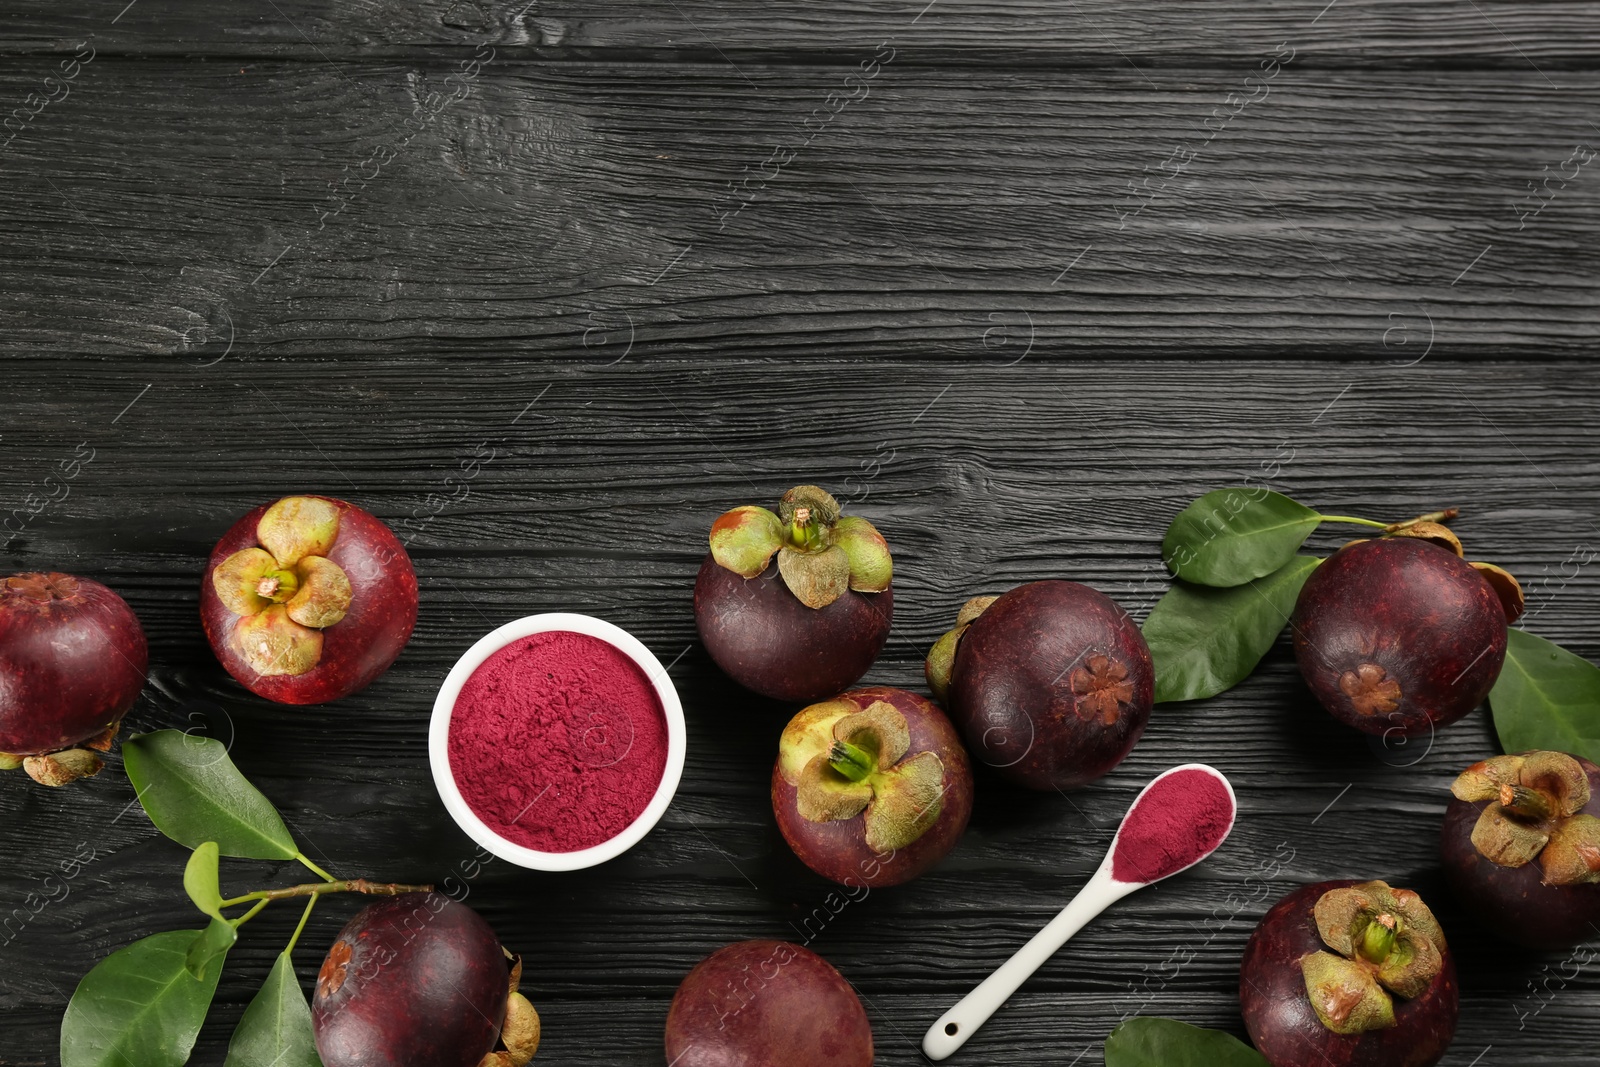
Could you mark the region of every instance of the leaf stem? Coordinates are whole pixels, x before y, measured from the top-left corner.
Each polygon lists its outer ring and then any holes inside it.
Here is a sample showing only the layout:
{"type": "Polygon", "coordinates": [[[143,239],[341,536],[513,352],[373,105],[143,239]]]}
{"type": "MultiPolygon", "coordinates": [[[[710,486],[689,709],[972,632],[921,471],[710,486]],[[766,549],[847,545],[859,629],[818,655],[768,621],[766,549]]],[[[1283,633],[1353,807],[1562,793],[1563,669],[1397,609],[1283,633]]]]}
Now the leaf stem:
{"type": "Polygon", "coordinates": [[[289,942],[283,952],[285,956],[291,955],[305,927],[313,909],[320,898],[320,894],[315,894],[310,896],[297,926],[289,942]]]}
{"type": "Polygon", "coordinates": [[[1338,522],[1382,529],[1387,533],[1393,533],[1421,523],[1442,523],[1458,517],[1460,508],[1452,507],[1420,515],[1414,518],[1394,523],[1385,523],[1363,518],[1349,516],[1319,515],[1320,522],[1338,522]]]}
{"type": "Polygon", "coordinates": [[[233,920],[229,920],[236,929],[252,918],[265,907],[269,903],[269,899],[260,899],[257,903],[241,916],[233,920]]]}
{"type": "Polygon", "coordinates": [[[330,874],[313,862],[301,852],[296,851],[296,858],[305,866],[320,877],[326,882],[333,882],[337,880],[330,874]]]}
{"type": "Polygon", "coordinates": [[[341,892],[352,892],[384,896],[395,896],[412,892],[427,892],[432,890],[433,886],[421,886],[372,882],[365,879],[349,880],[304,884],[276,889],[251,892],[222,902],[223,908],[251,901],[266,901],[327,894],[341,892]]]}
{"type": "Polygon", "coordinates": [[[1318,515],[1321,522],[1335,522],[1359,525],[1383,529],[1388,528],[1389,524],[1357,517],[1326,515],[1318,515]]]}

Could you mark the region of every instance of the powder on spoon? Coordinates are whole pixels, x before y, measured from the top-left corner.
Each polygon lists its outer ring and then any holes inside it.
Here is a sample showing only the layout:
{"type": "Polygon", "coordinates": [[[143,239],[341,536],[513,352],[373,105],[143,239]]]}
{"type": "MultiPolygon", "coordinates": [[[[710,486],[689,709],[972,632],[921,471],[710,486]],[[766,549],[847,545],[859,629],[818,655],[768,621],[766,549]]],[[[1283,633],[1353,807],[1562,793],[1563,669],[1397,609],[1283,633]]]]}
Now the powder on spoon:
{"type": "Polygon", "coordinates": [[[546,852],[571,852],[601,844],[623,831],[643,812],[655,794],[666,766],[667,730],[662,704],[650,679],[631,657],[603,639],[570,631],[550,631],[521,638],[494,653],[469,676],[456,701],[449,728],[448,748],[451,771],[467,805],[492,831],[519,845],[546,852]]]}
{"type": "Polygon", "coordinates": [[[1187,768],[1161,777],[1144,792],[1127,815],[1114,845],[1112,876],[1120,882],[1145,884],[1162,878],[1194,864],[1214,850],[1228,834],[1235,817],[1235,806],[1228,789],[1215,774],[1195,768],[1187,768]]]}

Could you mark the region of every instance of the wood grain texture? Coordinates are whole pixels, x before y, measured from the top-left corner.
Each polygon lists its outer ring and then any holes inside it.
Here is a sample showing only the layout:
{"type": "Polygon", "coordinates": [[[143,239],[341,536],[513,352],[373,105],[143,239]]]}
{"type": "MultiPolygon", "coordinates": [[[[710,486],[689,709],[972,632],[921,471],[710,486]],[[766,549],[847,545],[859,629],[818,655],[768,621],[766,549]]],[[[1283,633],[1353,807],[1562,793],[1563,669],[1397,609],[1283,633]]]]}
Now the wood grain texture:
{"type": "MultiPolygon", "coordinates": [[[[1235,967],[1248,932],[1273,900],[1301,882],[1356,873],[1414,886],[1436,905],[1460,960],[1466,1009],[1449,1065],[1505,1063],[1551,1067],[1587,1065],[1600,1034],[1600,971],[1552,956],[1509,954],[1476,931],[1442,886],[1433,849],[1452,775],[1496,746],[1483,710],[1418,749],[1377,751],[1314,707],[1281,644],[1251,681],[1209,702],[1160,707],[1140,747],[1107,779],[1069,796],[1022,793],[983,773],[971,831],[945,864],[911,885],[844,905],[791,857],[772,824],[765,785],[784,709],[738,691],[708,660],[695,639],[689,594],[710,519],[732,504],[763,501],[802,478],[830,485],[887,534],[898,560],[896,633],[868,680],[920,688],[920,657],[966,596],[1049,575],[1090,582],[1143,616],[1164,587],[1157,546],[1168,519],[1195,494],[1248,476],[1330,510],[1396,519],[1446,503],[1465,508],[1457,527],[1474,556],[1507,565],[1530,586],[1530,629],[1600,659],[1594,551],[1600,540],[1596,372],[1587,365],[1550,363],[1301,364],[1281,362],[820,362],[794,367],[758,360],[673,360],[605,366],[442,353],[429,359],[226,359],[207,369],[155,355],[9,361],[0,504],[17,507],[81,441],[95,450],[64,498],[31,520],[5,553],[9,568],[62,567],[105,580],[130,600],[151,636],[152,678],[133,723],[201,728],[231,744],[235,761],[280,807],[310,855],[336,872],[412,881],[458,879],[507,943],[527,955],[525,987],[546,1018],[541,1063],[660,1065],[662,1022],[676,982],[698,958],[731,939],[808,938],[865,996],[885,1065],[915,1064],[921,1030],[1046,920],[1092,872],[1136,789],[1169,764],[1202,758],[1229,773],[1241,797],[1241,824],[1214,861],[1125,901],[1075,939],[961,1054],[973,1064],[1095,1063],[1103,1036],[1124,1014],[1163,1014],[1238,1032],[1235,967]],[[457,655],[487,629],[525,613],[588,611],[627,626],[672,666],[692,732],[684,784],[661,826],[628,855],[595,871],[557,877],[482,864],[436,800],[425,755],[432,694],[457,655]],[[395,524],[411,517],[424,607],[415,637],[397,665],[367,691],[328,707],[278,708],[243,693],[211,659],[196,621],[196,585],[207,548],[241,511],[277,494],[307,488],[345,496],[395,524]],[[452,501],[443,479],[486,446],[495,455],[452,501]]],[[[15,775],[0,780],[0,915],[11,911],[81,845],[96,853],[64,899],[42,908],[0,952],[0,1064],[51,1064],[65,998],[96,959],[142,934],[196,923],[178,885],[184,852],[149,826],[116,765],[75,789],[47,791],[15,775]]],[[[288,908],[246,928],[193,1063],[219,1064],[231,1027],[295,920],[288,908]]],[[[303,980],[356,903],[340,899],[318,909],[298,957],[303,980]]],[[[227,863],[229,888],[299,880],[290,865],[227,863]]]]}
{"type": "Polygon", "coordinates": [[[1529,5],[1507,0],[1437,0],[1401,7],[1379,0],[1267,0],[1244,8],[1217,0],[1169,0],[1132,6],[1108,0],[1074,0],[1065,4],[1020,0],[811,3],[787,0],[756,6],[720,0],[681,0],[666,4],[637,0],[595,4],[571,0],[429,0],[409,5],[370,0],[240,0],[218,10],[174,0],[108,0],[90,5],[61,5],[42,0],[19,0],[8,5],[0,51],[50,51],[87,38],[110,51],[140,54],[389,58],[433,50],[489,44],[551,59],[613,55],[680,61],[771,58],[789,63],[854,53],[892,35],[913,53],[910,62],[946,65],[1031,64],[1178,66],[1248,59],[1289,39],[1320,62],[1347,66],[1469,64],[1519,68],[1592,67],[1600,53],[1600,6],[1590,0],[1563,0],[1529,5]]]}
{"type": "MultiPolygon", "coordinates": [[[[1294,884],[1343,875],[1387,877],[1434,902],[1458,952],[1467,1009],[1448,1067],[1589,1065],[1600,1031],[1600,971],[1585,957],[1510,955],[1476,931],[1442,886],[1433,849],[1450,777],[1496,747],[1484,710],[1419,747],[1375,750],[1314,707],[1282,645],[1249,682],[1211,702],[1161,707],[1136,752],[1106,780],[1070,796],[1024,794],[983,772],[971,832],[945,864],[911,885],[846,904],[792,858],[770,818],[766,781],[785,710],[726,681],[696,642],[689,590],[714,515],[816,479],[882,527],[897,552],[897,628],[868,681],[921,688],[921,655],[967,596],[1050,575],[1088,581],[1144,616],[1166,585],[1156,548],[1169,517],[1199,492],[1250,477],[1332,510],[1394,518],[1459,503],[1468,547],[1523,577],[1533,631],[1600,659],[1600,468],[1596,468],[1599,170],[1580,156],[1600,143],[1600,3],[1473,0],[1117,4],[1106,0],[832,4],[528,0],[240,0],[219,8],[168,0],[66,5],[17,0],[0,17],[0,379],[7,385],[0,482],[7,566],[72,570],[105,580],[132,602],[152,639],[152,679],[130,725],[205,729],[282,809],[309,854],[337,873],[457,885],[528,963],[525,987],[546,1018],[541,1064],[656,1065],[671,991],[693,962],[729,940],[767,936],[807,942],[839,966],[866,999],[886,1067],[915,1064],[922,1029],[1045,921],[1089,875],[1142,782],[1176,761],[1213,761],[1239,788],[1242,822],[1214,861],[1122,904],[1081,934],[961,1054],[971,1064],[1098,1063],[1104,1034],[1125,1015],[1159,1013],[1238,1032],[1236,961],[1257,918],[1294,884]],[[563,608],[618,621],[670,663],[691,723],[689,762],[676,802],[644,844],[600,870],[554,877],[483,862],[436,801],[425,753],[431,698],[456,656],[495,624],[563,608]],[[278,708],[247,695],[216,666],[196,624],[196,584],[207,549],[241,512],[278,494],[309,489],[347,497],[406,529],[423,588],[420,626],[398,665],[367,691],[326,708],[278,708]],[[88,455],[75,479],[49,482],[62,460],[88,455]],[[475,478],[446,481],[490,452],[475,478]]],[[[59,1016],[77,980],[103,955],[145,933],[199,924],[179,889],[183,851],[148,825],[117,762],[70,791],[0,779],[0,1065],[54,1065],[59,1016]],[[95,858],[37,915],[27,901],[66,857],[95,858]]],[[[296,918],[275,908],[245,930],[193,1063],[220,1065],[230,1031],[296,918]]],[[[297,957],[303,981],[357,902],[320,906],[297,957]]],[[[286,865],[227,863],[229,889],[300,880],[286,865]]]]}
{"type": "MultiPolygon", "coordinates": [[[[208,362],[227,351],[258,356],[516,352],[593,361],[709,355],[1029,360],[1092,355],[1342,356],[1410,361],[1421,356],[1593,355],[1600,324],[1598,74],[1568,73],[1558,91],[1536,72],[1329,73],[1287,66],[1252,90],[1240,72],[987,71],[956,76],[884,64],[865,81],[856,67],[758,68],[747,81],[729,68],[491,63],[465,82],[449,82],[454,65],[239,64],[97,58],[3,150],[5,246],[0,251],[0,353],[140,352],[208,362]],[[1260,94],[1259,103],[1222,105],[1232,92],[1260,94]]],[[[40,75],[22,59],[5,62],[0,97],[23,99],[40,75]]]]}

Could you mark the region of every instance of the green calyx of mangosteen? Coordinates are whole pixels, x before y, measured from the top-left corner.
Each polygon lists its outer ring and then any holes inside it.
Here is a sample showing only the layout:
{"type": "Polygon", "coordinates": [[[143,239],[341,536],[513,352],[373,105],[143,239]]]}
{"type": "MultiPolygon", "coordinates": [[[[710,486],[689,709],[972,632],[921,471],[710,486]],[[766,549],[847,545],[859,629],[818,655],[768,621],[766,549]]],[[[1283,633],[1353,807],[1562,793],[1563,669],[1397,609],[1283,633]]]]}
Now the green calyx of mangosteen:
{"type": "Polygon", "coordinates": [[[980,596],[969,599],[958,613],[955,627],[943,634],[930,650],[925,661],[925,677],[931,691],[941,704],[947,703],[948,691],[956,653],[961,639],[967,629],[998,597],[992,596],[980,596]]]}
{"type": "Polygon", "coordinates": [[[311,670],[322,658],[323,630],[343,620],[352,602],[352,587],[344,570],[327,557],[338,537],[340,518],[338,505],[316,497],[284,497],[267,508],[256,524],[257,545],[228,555],[212,572],[213,589],[225,607],[239,617],[230,636],[242,656],[259,675],[299,675],[311,670]]]}
{"type": "Polygon", "coordinates": [[[1342,1036],[1395,1026],[1393,997],[1412,999],[1425,993],[1442,968],[1446,943],[1437,921],[1416,893],[1394,889],[1380,880],[1326,892],[1314,905],[1314,917],[1321,938],[1329,950],[1309,954],[1300,961],[1307,994],[1322,1024],[1342,1036]]]}
{"type": "Polygon", "coordinates": [[[887,701],[875,701],[863,709],[846,697],[803,708],[786,727],[780,740],[779,774],[797,789],[797,810],[802,817],[813,822],[839,821],[863,815],[865,842],[875,853],[888,854],[911,845],[936,823],[942,808],[944,765],[937,754],[928,750],[909,757],[910,737],[906,717],[887,701]]]}
{"type": "Polygon", "coordinates": [[[1452,785],[1452,795],[1465,802],[1488,802],[1474,827],[1470,840],[1481,855],[1498,865],[1515,868],[1539,859],[1545,885],[1571,885],[1600,883],[1600,818],[1580,813],[1592,797],[1587,775],[1576,759],[1561,752],[1535,751],[1523,754],[1494,757],[1467,768],[1452,785]]]}
{"type": "Polygon", "coordinates": [[[777,553],[780,576],[789,590],[803,603],[816,610],[828,606],[848,590],[876,593],[888,589],[892,576],[892,559],[886,542],[871,523],[859,517],[841,515],[840,505],[829,493],[815,486],[799,486],[784,493],[776,513],[757,506],[743,506],[726,512],[714,522],[710,535],[710,550],[717,564],[748,579],[762,574],[777,553]]]}

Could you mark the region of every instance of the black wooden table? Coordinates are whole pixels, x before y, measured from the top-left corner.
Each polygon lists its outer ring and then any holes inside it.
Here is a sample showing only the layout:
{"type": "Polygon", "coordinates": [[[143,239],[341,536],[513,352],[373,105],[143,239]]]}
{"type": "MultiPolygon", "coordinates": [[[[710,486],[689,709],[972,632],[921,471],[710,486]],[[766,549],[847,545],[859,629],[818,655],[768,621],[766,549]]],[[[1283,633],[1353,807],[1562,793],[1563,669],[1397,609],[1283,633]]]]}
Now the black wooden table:
{"type": "MultiPolygon", "coordinates": [[[[1311,879],[1383,876],[1434,901],[1462,964],[1463,1019],[1447,1065],[1591,1065],[1600,1031],[1600,974],[1589,956],[1511,954],[1480,937],[1440,884],[1435,841],[1451,776],[1497,747],[1485,710],[1411,750],[1376,749],[1317,710],[1281,646],[1250,682],[1210,702],[1159,707],[1140,747],[1109,777],[1072,796],[1025,793],[982,774],[970,833],[946,863],[915,883],[839,908],[775,833],[766,784],[785,710],[726,681],[696,643],[690,589],[712,518],[806,480],[831,486],[883,530],[897,553],[897,626],[869,681],[920,687],[922,655],[967,596],[1050,575],[1090,582],[1143,616],[1166,586],[1157,546],[1169,518],[1195,494],[1251,477],[1328,510],[1397,518],[1456,503],[1471,554],[1511,567],[1531,589],[1528,629],[1600,658],[1596,339],[1600,278],[1600,3],[1479,0],[1120,4],[1098,0],[899,3],[240,0],[222,7],[169,0],[13,1],[0,16],[0,324],[5,399],[0,501],[14,520],[5,564],[96,576],[129,599],[151,637],[151,681],[129,724],[206,728],[282,810],[314,859],[343,873],[414,882],[470,877],[469,900],[528,961],[524,986],[545,1017],[544,1064],[661,1064],[661,1027],[676,982],[706,952],[738,938],[811,939],[867,1001],[883,1064],[914,1064],[924,1028],[1058,909],[1089,876],[1136,789],[1169,764],[1205,759],[1231,775],[1242,801],[1239,829],[1212,862],[1120,905],[1071,942],[959,1056],[969,1064],[1099,1063],[1105,1033],[1134,1013],[1241,1031],[1235,987],[1243,942],[1272,899],[1311,879]],[[691,726],[689,761],[675,805],[642,845],[601,869],[553,876],[482,863],[435,798],[424,744],[433,692],[462,649],[498,623],[547,609],[591,612],[629,628],[669,664],[691,726]],[[395,667],[364,693],[321,708],[274,707],[241,691],[211,658],[196,620],[199,570],[214,539],[247,508],[292,491],[328,492],[424,530],[411,544],[423,594],[417,634],[395,667]],[[29,515],[58,459],[93,450],[65,496],[29,515]],[[464,492],[444,478],[492,450],[464,492]]],[[[52,792],[13,774],[0,781],[0,914],[13,915],[66,856],[94,854],[65,897],[36,911],[0,946],[0,1064],[55,1064],[58,1019],[76,982],[100,957],[144,934],[197,924],[178,882],[184,852],[148,824],[115,758],[98,779],[52,792]]],[[[295,919],[285,908],[247,927],[192,1062],[212,1064],[295,919]]],[[[355,901],[318,908],[298,955],[305,981],[355,901]]],[[[297,865],[231,864],[228,885],[296,881],[297,865]]]]}

